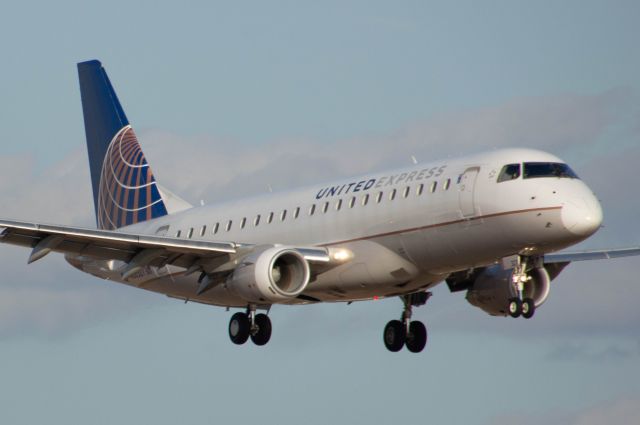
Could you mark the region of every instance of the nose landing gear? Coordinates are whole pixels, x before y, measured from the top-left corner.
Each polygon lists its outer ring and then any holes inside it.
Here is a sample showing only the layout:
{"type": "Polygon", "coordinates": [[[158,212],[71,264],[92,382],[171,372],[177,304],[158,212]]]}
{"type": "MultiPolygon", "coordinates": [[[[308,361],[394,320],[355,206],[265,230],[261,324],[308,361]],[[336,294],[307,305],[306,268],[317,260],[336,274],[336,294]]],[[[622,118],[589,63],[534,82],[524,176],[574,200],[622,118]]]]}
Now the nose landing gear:
{"type": "Polygon", "coordinates": [[[425,325],[419,321],[411,321],[412,313],[412,307],[424,305],[431,296],[431,292],[424,292],[420,293],[406,295],[401,297],[404,304],[404,308],[402,316],[402,320],[392,320],[386,324],[383,334],[383,340],[387,349],[393,352],[399,352],[405,344],[410,352],[417,353],[421,352],[424,348],[427,342],[427,331],[425,325]]]}
{"type": "Polygon", "coordinates": [[[533,317],[535,310],[535,302],[532,298],[524,297],[524,290],[525,286],[532,278],[527,272],[527,263],[530,257],[522,256],[518,256],[516,265],[514,268],[512,275],[512,284],[517,295],[519,296],[509,299],[508,310],[510,316],[516,318],[521,316],[527,319],[533,317]]]}

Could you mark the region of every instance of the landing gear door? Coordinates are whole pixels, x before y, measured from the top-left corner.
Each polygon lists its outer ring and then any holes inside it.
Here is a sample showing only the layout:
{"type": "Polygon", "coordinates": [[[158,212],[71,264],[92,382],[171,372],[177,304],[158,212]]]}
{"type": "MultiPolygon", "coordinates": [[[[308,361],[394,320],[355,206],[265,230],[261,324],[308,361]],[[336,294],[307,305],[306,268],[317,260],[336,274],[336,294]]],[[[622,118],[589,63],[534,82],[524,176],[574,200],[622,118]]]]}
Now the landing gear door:
{"type": "Polygon", "coordinates": [[[479,171],[479,167],[470,167],[460,176],[459,193],[459,207],[462,218],[473,218],[476,214],[475,186],[479,171]]]}

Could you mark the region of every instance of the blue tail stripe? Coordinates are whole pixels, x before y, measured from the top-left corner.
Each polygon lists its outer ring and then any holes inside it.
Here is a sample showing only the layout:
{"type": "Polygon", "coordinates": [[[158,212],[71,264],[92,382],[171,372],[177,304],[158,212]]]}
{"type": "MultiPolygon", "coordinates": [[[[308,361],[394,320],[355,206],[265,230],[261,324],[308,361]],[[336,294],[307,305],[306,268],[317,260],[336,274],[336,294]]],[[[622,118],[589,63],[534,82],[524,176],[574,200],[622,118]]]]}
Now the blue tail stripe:
{"type": "Polygon", "coordinates": [[[100,178],[103,160],[111,140],[118,131],[129,123],[106,73],[100,62],[95,60],[79,63],[78,68],[86,137],[89,156],[91,175],[94,197],[94,203],[97,214],[98,208],[98,195],[100,183],[100,178]]]}

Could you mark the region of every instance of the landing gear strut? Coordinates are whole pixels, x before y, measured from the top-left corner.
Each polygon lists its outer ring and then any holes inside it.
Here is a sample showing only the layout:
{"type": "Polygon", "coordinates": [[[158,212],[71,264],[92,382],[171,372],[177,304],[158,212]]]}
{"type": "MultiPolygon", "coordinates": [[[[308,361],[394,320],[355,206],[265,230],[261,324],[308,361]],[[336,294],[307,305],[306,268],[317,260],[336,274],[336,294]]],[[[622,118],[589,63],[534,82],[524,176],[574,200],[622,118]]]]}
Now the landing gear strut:
{"type": "Polygon", "coordinates": [[[417,353],[423,350],[427,342],[427,331],[425,325],[419,321],[411,321],[412,313],[412,307],[424,305],[431,296],[431,292],[424,292],[420,293],[406,295],[401,297],[404,304],[404,308],[401,320],[393,320],[387,323],[384,330],[383,339],[386,347],[389,351],[396,352],[401,350],[405,345],[410,352],[417,353]]]}
{"type": "Polygon", "coordinates": [[[533,317],[535,310],[535,301],[531,298],[524,298],[524,290],[525,286],[532,278],[527,272],[528,261],[531,260],[531,257],[522,256],[518,256],[516,265],[514,268],[512,275],[512,284],[517,295],[519,296],[509,299],[508,310],[510,316],[516,318],[521,316],[527,319],[533,317]]]}
{"type": "Polygon", "coordinates": [[[231,340],[234,344],[241,345],[245,343],[250,337],[255,345],[261,346],[266,344],[270,339],[272,331],[271,321],[267,315],[262,313],[256,314],[256,305],[249,305],[246,313],[238,312],[231,317],[229,324],[229,335],[231,340]]]}

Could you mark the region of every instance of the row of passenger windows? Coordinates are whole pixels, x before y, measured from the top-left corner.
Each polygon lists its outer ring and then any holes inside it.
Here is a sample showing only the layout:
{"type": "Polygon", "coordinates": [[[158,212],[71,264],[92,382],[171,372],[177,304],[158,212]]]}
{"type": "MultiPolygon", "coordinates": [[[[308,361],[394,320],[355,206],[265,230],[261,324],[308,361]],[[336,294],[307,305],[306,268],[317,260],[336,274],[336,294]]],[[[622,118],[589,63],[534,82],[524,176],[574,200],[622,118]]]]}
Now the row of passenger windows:
{"type": "MultiPolygon", "coordinates": [[[[271,212],[264,218],[259,213],[253,220],[253,226],[256,227],[265,222],[270,225],[274,220],[285,221],[288,215],[286,208],[276,216],[275,212],[271,212]]],[[[369,194],[362,195],[359,202],[363,207],[372,202],[381,203],[385,196],[383,191],[379,191],[375,195],[369,194]]],[[[358,201],[356,196],[352,196],[347,202],[342,199],[337,199],[333,206],[334,211],[339,211],[344,208],[354,208],[358,201]]],[[[389,201],[393,201],[398,197],[407,198],[411,194],[412,186],[406,186],[401,192],[397,189],[392,189],[387,195],[389,201]]],[[[323,213],[327,213],[331,207],[331,201],[325,201],[317,207],[315,203],[308,208],[307,215],[313,216],[317,209],[323,213]]],[[[233,225],[233,220],[228,220],[223,226],[219,222],[214,224],[211,230],[211,234],[216,234],[224,230],[227,232],[231,230],[233,225]]],[[[425,189],[425,184],[420,184],[415,187],[415,195],[418,196],[422,195],[425,189]]],[[[446,179],[442,185],[442,191],[448,191],[451,185],[451,179],[446,179]]],[[[438,188],[438,182],[434,181],[430,184],[428,189],[430,193],[434,193],[438,188]]],[[[296,207],[292,213],[293,219],[298,219],[301,212],[301,207],[296,207]]],[[[207,230],[207,225],[203,225],[198,232],[200,237],[205,237],[207,230]]],[[[244,229],[248,223],[248,219],[245,217],[240,220],[240,229],[244,229]]],[[[186,237],[190,239],[194,236],[194,228],[190,228],[186,233],[186,237]]],[[[183,234],[181,230],[177,230],[175,237],[180,238],[183,234]]]]}

